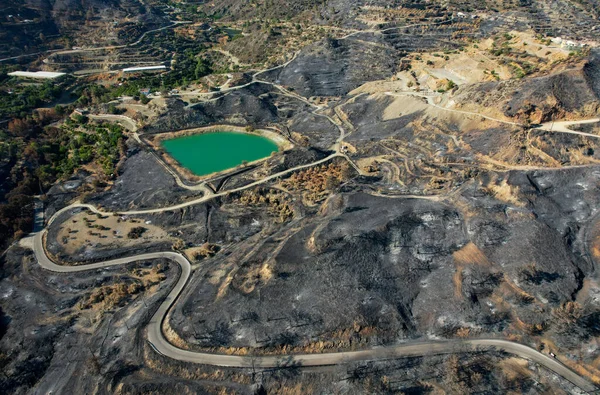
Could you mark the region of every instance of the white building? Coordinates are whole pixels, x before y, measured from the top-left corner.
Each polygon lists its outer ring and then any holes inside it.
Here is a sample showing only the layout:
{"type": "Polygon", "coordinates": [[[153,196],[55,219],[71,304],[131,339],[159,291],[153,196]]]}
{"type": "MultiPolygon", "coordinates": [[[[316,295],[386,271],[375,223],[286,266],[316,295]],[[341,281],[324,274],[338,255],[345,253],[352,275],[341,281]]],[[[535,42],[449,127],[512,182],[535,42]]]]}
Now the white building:
{"type": "Polygon", "coordinates": [[[127,68],[125,68],[122,70],[124,73],[139,72],[164,71],[166,71],[166,66],[164,65],[158,65],[156,66],[135,67],[127,68]]]}
{"type": "Polygon", "coordinates": [[[62,76],[67,75],[64,73],[58,72],[36,71],[38,72],[20,71],[16,71],[7,74],[10,76],[39,79],[55,79],[62,76]]]}

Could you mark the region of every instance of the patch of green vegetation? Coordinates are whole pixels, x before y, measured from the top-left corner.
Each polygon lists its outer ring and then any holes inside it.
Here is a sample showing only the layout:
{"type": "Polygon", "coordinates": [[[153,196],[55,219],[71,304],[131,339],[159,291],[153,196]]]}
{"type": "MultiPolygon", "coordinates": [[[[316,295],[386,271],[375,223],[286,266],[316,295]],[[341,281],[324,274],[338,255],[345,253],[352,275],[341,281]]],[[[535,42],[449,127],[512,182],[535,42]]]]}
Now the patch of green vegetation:
{"type": "Polygon", "coordinates": [[[575,50],[568,53],[569,60],[580,60],[585,58],[589,55],[589,51],[590,52],[588,47],[583,47],[585,48],[578,48],[575,50]]]}
{"type": "MultiPolygon", "coordinates": [[[[178,60],[173,69],[166,73],[158,75],[146,75],[125,80],[120,86],[105,87],[98,85],[89,85],[79,89],[79,93],[80,97],[78,101],[79,105],[86,106],[92,104],[105,103],[115,99],[121,96],[135,96],[139,95],[141,89],[149,88],[153,91],[167,92],[172,89],[188,85],[207,75],[211,74],[212,70],[211,65],[204,59],[188,53],[186,56],[178,60]]],[[[142,100],[143,103],[147,98],[142,100]]]]}
{"type": "Polygon", "coordinates": [[[32,109],[50,104],[63,94],[63,90],[62,85],[53,83],[49,81],[42,84],[28,85],[19,84],[15,81],[7,80],[2,86],[3,90],[0,90],[0,118],[23,117],[30,113],[32,109]]]}
{"type": "Polygon", "coordinates": [[[140,226],[132,228],[128,233],[127,236],[130,239],[137,239],[141,237],[147,230],[146,228],[140,226]]]}
{"type": "Polygon", "coordinates": [[[489,49],[489,53],[495,56],[507,56],[512,54],[513,50],[510,45],[510,41],[514,38],[511,34],[506,33],[501,36],[495,37],[492,44],[492,48],[489,49]]]}
{"type": "Polygon", "coordinates": [[[0,245],[5,246],[9,242],[31,231],[33,214],[32,196],[46,190],[58,179],[68,178],[81,166],[95,162],[102,170],[100,179],[111,178],[116,172],[116,166],[124,150],[123,136],[121,127],[113,124],[101,125],[91,125],[84,119],[79,122],[70,119],[59,127],[49,125],[56,120],[55,116],[45,117],[35,113],[30,117],[12,120],[9,124],[6,132],[0,131],[0,173],[5,181],[0,206],[0,245]]]}
{"type": "Polygon", "coordinates": [[[537,71],[537,67],[534,65],[530,63],[526,62],[516,62],[512,64],[511,63],[511,68],[512,74],[515,78],[519,79],[523,78],[528,75],[532,74],[537,71]]]}
{"type": "MultiPolygon", "coordinates": [[[[196,40],[182,36],[172,31],[165,31],[157,34],[151,38],[151,48],[158,48],[156,56],[162,56],[166,52],[178,53],[173,58],[172,67],[168,72],[160,74],[144,75],[134,75],[129,78],[123,79],[120,85],[107,87],[102,85],[90,84],[79,87],[76,93],[79,95],[78,104],[84,106],[108,102],[122,96],[138,96],[141,89],[149,88],[153,91],[167,92],[172,89],[186,86],[197,81],[203,77],[214,72],[212,64],[202,56],[204,52],[210,46],[208,37],[196,40]]],[[[150,101],[146,98],[142,97],[142,103],[150,101]]]]}
{"type": "Polygon", "coordinates": [[[503,46],[499,48],[495,47],[494,47],[489,50],[490,54],[495,55],[493,56],[509,55],[512,53],[512,49],[508,46],[503,46]]]}
{"type": "Polygon", "coordinates": [[[438,89],[437,92],[442,93],[449,91],[457,87],[456,83],[454,81],[450,80],[449,79],[445,87],[438,89]]]}
{"type": "Polygon", "coordinates": [[[227,27],[222,27],[221,30],[225,33],[226,33],[230,40],[233,40],[242,36],[242,31],[240,30],[227,27]]]}
{"type": "Polygon", "coordinates": [[[98,163],[106,176],[111,177],[115,174],[116,165],[120,158],[123,141],[123,134],[120,126],[113,124],[92,125],[86,124],[79,124],[74,121],[67,121],[59,130],[55,139],[40,143],[32,143],[27,147],[36,152],[37,156],[52,159],[47,163],[41,165],[36,169],[36,174],[41,182],[49,185],[56,179],[68,177],[80,166],[94,162],[98,163]]]}
{"type": "Polygon", "coordinates": [[[500,79],[500,77],[498,73],[494,70],[488,71],[489,70],[484,70],[484,74],[488,74],[488,73],[497,81],[501,80],[500,79]]]}

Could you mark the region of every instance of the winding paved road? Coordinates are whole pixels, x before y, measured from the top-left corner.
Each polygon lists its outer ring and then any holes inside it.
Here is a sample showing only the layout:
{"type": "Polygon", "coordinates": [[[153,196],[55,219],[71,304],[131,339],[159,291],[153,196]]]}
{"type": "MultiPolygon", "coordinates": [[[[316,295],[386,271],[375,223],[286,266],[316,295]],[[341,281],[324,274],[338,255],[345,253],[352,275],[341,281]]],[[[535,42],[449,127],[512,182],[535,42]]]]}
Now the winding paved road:
{"type": "Polygon", "coordinates": [[[170,343],[163,334],[163,325],[170,309],[174,304],[188,282],[191,272],[191,266],[188,260],[182,255],[171,251],[143,254],[127,258],[123,258],[77,266],[60,266],[51,261],[46,254],[43,241],[46,230],[33,235],[33,250],[40,266],[47,270],[63,273],[71,273],[122,265],[137,261],[156,259],[168,259],[178,264],[181,270],[175,285],[149,321],[147,335],[148,341],[157,352],[167,357],[180,361],[226,367],[250,367],[265,368],[327,366],[359,361],[392,359],[405,357],[474,351],[495,348],[530,360],[543,366],[569,381],[584,391],[590,393],[598,390],[595,386],[556,360],[525,345],[501,339],[483,339],[419,342],[356,351],[314,354],[305,354],[274,356],[241,356],[204,353],[181,349],[170,343]]]}
{"type": "MultiPolygon", "coordinates": [[[[181,349],[170,343],[164,336],[163,327],[169,311],[187,284],[191,273],[191,264],[183,255],[170,251],[144,254],[102,262],[76,266],[65,266],[57,265],[48,258],[44,246],[45,229],[33,236],[32,247],[39,264],[45,269],[56,272],[71,273],[127,264],[135,261],[157,259],[167,259],[177,263],[181,270],[176,284],[149,321],[147,337],[150,344],[157,352],[170,358],[186,362],[228,367],[255,367],[262,368],[326,366],[358,361],[391,359],[405,357],[462,352],[493,348],[517,355],[537,363],[554,372],[586,392],[594,393],[599,390],[590,382],[556,360],[523,344],[500,339],[480,339],[420,342],[355,351],[317,354],[306,354],[275,356],[245,356],[225,355],[197,352],[181,349]]],[[[238,188],[205,196],[195,200],[168,207],[145,210],[126,211],[119,213],[129,215],[153,213],[175,210],[202,203],[214,198],[253,187],[302,168],[311,167],[330,160],[335,157],[346,157],[342,154],[336,153],[315,162],[292,168],[238,188]]],[[[89,209],[96,213],[104,213],[92,205],[75,203],[58,211],[49,219],[48,224],[52,223],[57,217],[66,211],[80,207],[89,209]]],[[[439,199],[440,197],[420,197],[419,198],[439,199]]]]}
{"type": "MultiPolygon", "coordinates": [[[[143,254],[130,257],[76,266],[62,266],[51,261],[44,248],[44,237],[47,231],[45,229],[33,235],[31,245],[37,260],[41,267],[50,271],[64,273],[71,273],[122,265],[137,261],[156,259],[168,259],[180,266],[180,273],[176,283],[150,320],[147,335],[148,341],[157,352],[170,358],[186,362],[228,367],[256,367],[261,368],[327,366],[359,361],[378,360],[437,354],[445,354],[495,348],[530,360],[543,366],[569,381],[587,393],[599,391],[594,385],[556,360],[523,344],[500,339],[480,339],[418,342],[356,351],[315,354],[306,354],[275,356],[247,356],[225,355],[197,352],[181,349],[170,343],[164,336],[163,326],[170,310],[187,284],[191,274],[191,265],[183,255],[170,251],[143,254]]],[[[338,151],[346,131],[330,117],[323,114],[316,114],[320,107],[278,85],[255,79],[259,74],[285,66],[295,59],[295,55],[291,60],[279,66],[255,73],[251,83],[227,89],[232,90],[255,83],[265,83],[275,86],[285,95],[296,98],[315,108],[314,114],[326,117],[340,129],[340,137],[336,144],[336,153],[318,161],[288,169],[244,186],[223,192],[210,194],[197,199],[168,207],[144,210],[123,211],[119,213],[130,215],[155,213],[175,210],[202,203],[214,198],[253,187],[301,169],[311,167],[328,161],[336,157],[350,158],[338,151]]],[[[48,221],[50,225],[61,213],[78,208],[86,208],[96,213],[111,214],[102,212],[92,205],[75,203],[56,212],[48,221]]],[[[428,103],[444,110],[489,118],[479,114],[443,108],[434,103],[432,98],[427,97],[428,103]]],[[[490,118],[494,120],[515,125],[516,123],[490,118]]],[[[362,32],[355,32],[343,38],[347,38],[362,32]]],[[[439,199],[440,196],[419,198],[439,199]]],[[[402,198],[414,198],[409,195],[402,198]]],[[[138,41],[142,40],[147,31],[138,41]]],[[[577,122],[567,122],[572,125],[577,122]]]]}
{"type": "MultiPolygon", "coordinates": [[[[326,366],[358,361],[391,359],[404,357],[463,352],[489,348],[495,348],[533,361],[554,372],[589,394],[598,390],[594,385],[556,360],[525,345],[501,339],[482,339],[418,342],[356,351],[318,354],[306,354],[275,356],[245,356],[225,355],[197,352],[181,349],[170,343],[164,336],[163,327],[169,311],[187,284],[191,273],[191,265],[183,255],[170,251],[143,254],[130,257],[76,266],[61,266],[51,261],[45,252],[44,243],[45,230],[34,235],[31,245],[39,264],[45,269],[56,272],[71,273],[127,264],[135,261],[157,259],[167,259],[177,263],[181,270],[176,284],[154,314],[149,322],[147,336],[149,343],[157,352],[170,358],[186,362],[228,367],[256,367],[261,368],[326,366]]],[[[153,213],[175,210],[204,202],[214,198],[253,187],[302,168],[311,167],[330,160],[335,157],[346,157],[342,154],[336,153],[315,162],[292,168],[238,188],[205,196],[195,200],[168,207],[145,210],[126,211],[119,213],[129,215],[153,213]]],[[[92,205],[75,203],[58,211],[49,219],[48,224],[52,223],[57,217],[66,211],[80,207],[89,209],[96,213],[104,213],[92,205]]]]}

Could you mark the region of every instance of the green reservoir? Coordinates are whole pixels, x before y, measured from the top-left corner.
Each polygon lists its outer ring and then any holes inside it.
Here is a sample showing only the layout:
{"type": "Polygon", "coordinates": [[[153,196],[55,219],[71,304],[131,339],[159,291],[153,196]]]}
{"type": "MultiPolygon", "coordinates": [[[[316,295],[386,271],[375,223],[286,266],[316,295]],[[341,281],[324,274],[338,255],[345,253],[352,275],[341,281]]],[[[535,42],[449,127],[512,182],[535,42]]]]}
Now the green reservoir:
{"type": "Polygon", "coordinates": [[[205,175],[236,167],[245,161],[250,162],[270,156],[273,151],[278,152],[278,146],[270,139],[257,135],[233,132],[212,132],[181,137],[163,141],[163,148],[184,167],[199,176],[205,175]]]}

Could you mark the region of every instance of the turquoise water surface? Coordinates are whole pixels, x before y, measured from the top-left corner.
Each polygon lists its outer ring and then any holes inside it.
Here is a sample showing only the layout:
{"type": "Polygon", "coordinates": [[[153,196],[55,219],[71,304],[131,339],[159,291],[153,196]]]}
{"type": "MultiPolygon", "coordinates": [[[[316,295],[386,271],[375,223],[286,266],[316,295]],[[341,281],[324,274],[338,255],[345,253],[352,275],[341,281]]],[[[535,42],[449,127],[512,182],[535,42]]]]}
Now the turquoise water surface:
{"type": "Polygon", "coordinates": [[[184,167],[188,169],[196,175],[201,176],[236,167],[245,161],[250,162],[270,156],[272,152],[278,152],[278,146],[270,139],[257,135],[233,132],[210,132],[166,140],[161,143],[165,150],[184,167]]]}

